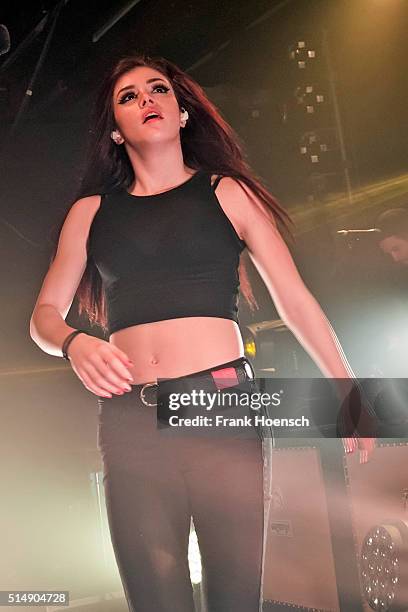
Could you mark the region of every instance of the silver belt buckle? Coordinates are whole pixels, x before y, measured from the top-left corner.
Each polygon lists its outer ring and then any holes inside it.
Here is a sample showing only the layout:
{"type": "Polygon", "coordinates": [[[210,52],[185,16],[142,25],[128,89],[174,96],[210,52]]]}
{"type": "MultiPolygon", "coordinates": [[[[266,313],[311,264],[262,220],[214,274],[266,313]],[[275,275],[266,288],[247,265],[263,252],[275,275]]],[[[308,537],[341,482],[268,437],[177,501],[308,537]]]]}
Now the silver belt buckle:
{"type": "Polygon", "coordinates": [[[147,402],[144,396],[144,391],[147,387],[158,386],[158,383],[156,382],[152,382],[148,383],[145,383],[143,386],[140,390],[140,398],[144,405],[149,406],[153,406],[151,407],[157,406],[157,402],[155,403],[151,403],[147,402]]]}

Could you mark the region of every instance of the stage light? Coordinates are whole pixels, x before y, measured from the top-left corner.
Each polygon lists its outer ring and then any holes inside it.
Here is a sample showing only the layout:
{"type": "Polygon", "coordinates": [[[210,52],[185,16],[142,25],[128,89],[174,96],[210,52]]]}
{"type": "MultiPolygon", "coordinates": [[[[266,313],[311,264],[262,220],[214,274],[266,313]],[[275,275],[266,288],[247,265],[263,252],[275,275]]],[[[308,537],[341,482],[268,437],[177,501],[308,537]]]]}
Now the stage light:
{"type": "Polygon", "coordinates": [[[289,56],[291,60],[296,61],[298,69],[305,69],[308,61],[314,60],[316,57],[316,53],[314,49],[307,49],[305,41],[297,41],[296,45],[292,45],[289,49],[289,56]]]}
{"type": "Polygon", "coordinates": [[[304,133],[301,138],[299,149],[301,155],[305,156],[307,155],[312,163],[319,163],[321,160],[321,154],[326,153],[335,148],[335,143],[328,144],[329,139],[334,137],[329,130],[319,130],[319,133],[315,131],[309,131],[304,133]]]}
{"type": "Polygon", "coordinates": [[[407,558],[408,552],[408,524],[400,520],[386,522],[375,526],[368,532],[363,541],[361,551],[361,576],[364,596],[371,609],[378,611],[407,610],[408,601],[402,589],[406,589],[408,574],[407,558]]]}
{"type": "Polygon", "coordinates": [[[256,357],[257,349],[255,340],[253,336],[247,336],[244,341],[244,349],[245,355],[249,358],[254,358],[256,357]]]}
{"type": "Polygon", "coordinates": [[[323,94],[316,93],[315,88],[311,83],[307,85],[302,85],[297,87],[294,92],[294,96],[297,102],[298,106],[303,106],[307,113],[314,113],[317,105],[322,104],[325,100],[323,94]]]}

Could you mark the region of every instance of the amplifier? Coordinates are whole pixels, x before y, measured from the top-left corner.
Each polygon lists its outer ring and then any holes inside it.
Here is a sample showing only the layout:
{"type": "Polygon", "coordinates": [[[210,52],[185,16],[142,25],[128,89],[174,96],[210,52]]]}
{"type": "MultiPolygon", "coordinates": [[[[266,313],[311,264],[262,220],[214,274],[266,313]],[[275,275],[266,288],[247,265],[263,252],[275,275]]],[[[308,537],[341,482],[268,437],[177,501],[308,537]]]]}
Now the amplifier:
{"type": "Polygon", "coordinates": [[[315,440],[308,447],[278,447],[273,449],[273,487],[268,530],[263,591],[265,600],[264,610],[296,609],[334,611],[382,610],[390,612],[408,610],[408,442],[378,440],[377,445],[368,463],[360,465],[358,450],[350,455],[344,454],[341,440],[333,439],[315,440]]]}

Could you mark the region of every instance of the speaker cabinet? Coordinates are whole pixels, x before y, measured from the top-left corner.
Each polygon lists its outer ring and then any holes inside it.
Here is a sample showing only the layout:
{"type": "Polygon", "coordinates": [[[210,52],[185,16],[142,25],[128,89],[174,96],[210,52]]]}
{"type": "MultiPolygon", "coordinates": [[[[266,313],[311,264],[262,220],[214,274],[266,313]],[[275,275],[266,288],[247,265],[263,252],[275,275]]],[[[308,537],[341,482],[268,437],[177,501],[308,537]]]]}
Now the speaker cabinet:
{"type": "Polygon", "coordinates": [[[360,464],[358,451],[348,455],[343,452],[341,439],[314,440],[317,446],[291,447],[276,447],[273,452],[273,487],[266,553],[264,584],[265,610],[279,610],[283,607],[335,611],[362,610],[407,611],[408,605],[408,443],[379,441],[368,463],[360,464]]]}
{"type": "Polygon", "coordinates": [[[265,572],[263,592],[265,600],[321,609],[338,610],[336,583],[327,506],[319,450],[315,448],[278,448],[273,450],[273,485],[265,565],[265,572]]]}

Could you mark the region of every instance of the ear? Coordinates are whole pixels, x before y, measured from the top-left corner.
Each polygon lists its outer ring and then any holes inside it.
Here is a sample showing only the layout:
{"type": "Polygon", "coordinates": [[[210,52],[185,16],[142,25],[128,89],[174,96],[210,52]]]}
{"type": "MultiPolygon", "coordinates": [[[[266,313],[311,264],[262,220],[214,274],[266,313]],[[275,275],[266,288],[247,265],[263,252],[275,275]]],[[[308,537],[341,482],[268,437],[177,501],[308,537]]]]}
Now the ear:
{"type": "Polygon", "coordinates": [[[184,128],[188,119],[189,115],[187,110],[182,107],[181,110],[180,120],[181,122],[181,127],[183,127],[184,128]]]}
{"type": "Polygon", "coordinates": [[[111,132],[111,137],[114,142],[118,145],[123,144],[124,140],[120,133],[117,129],[116,129],[111,132]]]}

